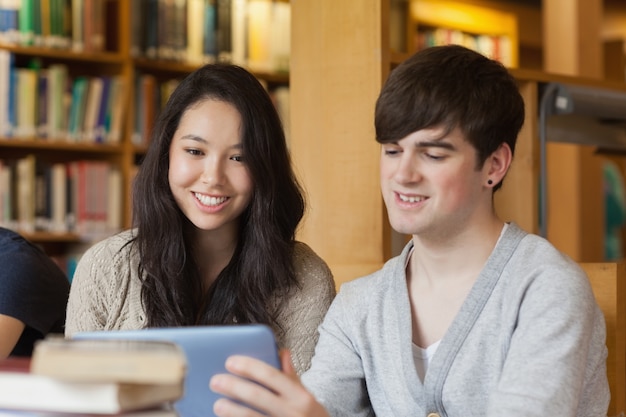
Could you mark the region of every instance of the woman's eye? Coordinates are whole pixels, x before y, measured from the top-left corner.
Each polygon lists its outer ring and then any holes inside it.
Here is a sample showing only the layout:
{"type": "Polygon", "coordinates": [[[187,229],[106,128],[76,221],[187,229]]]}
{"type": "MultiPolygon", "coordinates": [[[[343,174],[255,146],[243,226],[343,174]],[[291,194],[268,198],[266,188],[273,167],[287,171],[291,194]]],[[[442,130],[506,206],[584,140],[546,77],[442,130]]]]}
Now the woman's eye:
{"type": "Polygon", "coordinates": [[[242,155],[235,155],[231,157],[231,160],[238,162],[243,162],[244,160],[244,159],[242,155]]]}
{"type": "Polygon", "coordinates": [[[194,156],[201,156],[203,154],[201,150],[190,148],[192,149],[186,149],[186,152],[191,155],[194,156]]]}

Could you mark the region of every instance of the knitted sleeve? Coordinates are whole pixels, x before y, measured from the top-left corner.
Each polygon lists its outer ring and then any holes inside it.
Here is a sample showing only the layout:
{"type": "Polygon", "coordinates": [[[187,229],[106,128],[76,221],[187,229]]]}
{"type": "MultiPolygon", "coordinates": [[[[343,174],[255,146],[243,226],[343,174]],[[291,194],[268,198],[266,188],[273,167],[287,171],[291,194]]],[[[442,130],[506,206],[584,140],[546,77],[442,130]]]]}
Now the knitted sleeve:
{"type": "Polygon", "coordinates": [[[142,327],[138,324],[125,325],[124,320],[128,321],[129,313],[129,299],[131,304],[140,304],[140,300],[132,300],[137,297],[130,287],[132,276],[130,256],[130,245],[126,245],[130,236],[129,232],[125,232],[97,243],[86,251],[79,261],[72,281],[67,309],[65,335],[70,336],[75,333],[85,331],[110,330],[128,327],[142,327]]]}
{"type": "Polygon", "coordinates": [[[296,273],[301,288],[294,288],[287,296],[276,301],[279,313],[277,317],[280,328],[274,329],[279,347],[290,350],[295,370],[300,375],[309,368],[318,338],[318,329],[335,295],[335,285],[332,274],[326,263],[309,247],[302,243],[296,243],[294,258],[296,273]]]}

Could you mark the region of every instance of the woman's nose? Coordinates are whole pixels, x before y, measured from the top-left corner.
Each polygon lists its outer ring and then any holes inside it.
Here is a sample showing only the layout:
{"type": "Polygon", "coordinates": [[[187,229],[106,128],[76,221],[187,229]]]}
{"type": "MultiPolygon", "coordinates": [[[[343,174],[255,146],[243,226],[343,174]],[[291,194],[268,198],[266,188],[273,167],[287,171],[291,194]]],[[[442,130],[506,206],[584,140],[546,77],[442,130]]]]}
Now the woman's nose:
{"type": "Polygon", "coordinates": [[[224,174],[224,170],[223,163],[217,160],[213,159],[208,159],[204,166],[204,167],[201,179],[204,183],[212,185],[219,184],[223,183],[224,174]]]}

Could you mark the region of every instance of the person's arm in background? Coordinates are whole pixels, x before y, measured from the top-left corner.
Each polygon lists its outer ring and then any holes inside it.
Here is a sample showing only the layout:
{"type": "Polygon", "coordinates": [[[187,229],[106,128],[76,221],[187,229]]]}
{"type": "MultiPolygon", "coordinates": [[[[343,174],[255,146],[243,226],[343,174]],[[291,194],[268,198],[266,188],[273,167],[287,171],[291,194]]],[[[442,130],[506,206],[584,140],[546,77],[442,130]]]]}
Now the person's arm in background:
{"type": "Polygon", "coordinates": [[[26,325],[22,321],[7,315],[0,314],[0,359],[4,359],[7,358],[14,348],[18,341],[26,325]]]}

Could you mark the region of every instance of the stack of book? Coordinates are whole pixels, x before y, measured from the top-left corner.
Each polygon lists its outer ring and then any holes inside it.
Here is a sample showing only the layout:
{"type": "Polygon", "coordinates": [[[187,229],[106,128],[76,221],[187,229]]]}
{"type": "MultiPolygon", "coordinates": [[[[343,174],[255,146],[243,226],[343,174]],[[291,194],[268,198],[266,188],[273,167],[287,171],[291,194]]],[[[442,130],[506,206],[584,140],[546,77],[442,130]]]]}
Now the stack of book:
{"type": "Polygon", "coordinates": [[[59,337],[51,337],[39,342],[35,347],[32,358],[10,358],[0,363],[0,416],[45,417],[111,415],[129,417],[173,417],[178,416],[171,404],[182,397],[184,376],[186,372],[186,358],[184,352],[176,345],[170,342],[130,340],[70,340],[59,337]]]}

